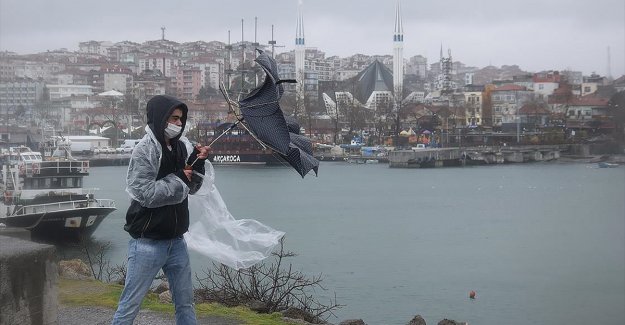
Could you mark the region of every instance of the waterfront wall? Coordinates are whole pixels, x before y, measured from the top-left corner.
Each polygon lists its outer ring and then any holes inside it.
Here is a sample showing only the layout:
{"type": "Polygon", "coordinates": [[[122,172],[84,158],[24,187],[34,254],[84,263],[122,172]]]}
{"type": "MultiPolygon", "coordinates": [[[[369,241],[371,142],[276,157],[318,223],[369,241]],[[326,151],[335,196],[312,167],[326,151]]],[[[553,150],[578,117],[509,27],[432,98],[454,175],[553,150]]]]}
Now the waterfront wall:
{"type": "Polygon", "coordinates": [[[552,160],[560,158],[560,152],[565,150],[558,146],[521,146],[485,147],[451,148],[436,148],[393,151],[389,153],[389,167],[394,168],[412,168],[435,167],[471,165],[498,164],[507,163],[517,163],[552,160]]]}
{"type": "Polygon", "coordinates": [[[568,146],[567,154],[578,156],[585,157],[596,155],[615,154],[624,154],[625,150],[622,146],[614,142],[608,142],[606,143],[600,143],[578,144],[572,144],[568,146]]]}
{"type": "Polygon", "coordinates": [[[13,237],[9,237],[0,235],[0,324],[40,325],[57,323],[58,305],[58,295],[57,290],[58,270],[54,246],[36,243],[13,237]]]}

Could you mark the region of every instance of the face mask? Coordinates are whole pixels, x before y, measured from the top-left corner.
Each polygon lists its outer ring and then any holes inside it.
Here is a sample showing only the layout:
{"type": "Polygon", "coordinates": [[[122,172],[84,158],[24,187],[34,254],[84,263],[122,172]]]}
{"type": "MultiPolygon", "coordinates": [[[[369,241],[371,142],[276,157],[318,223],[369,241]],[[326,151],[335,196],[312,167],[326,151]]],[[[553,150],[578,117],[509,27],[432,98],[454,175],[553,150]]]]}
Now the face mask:
{"type": "Polygon", "coordinates": [[[167,139],[171,139],[175,137],[181,133],[182,127],[171,123],[168,123],[168,124],[164,132],[164,134],[167,139]]]}

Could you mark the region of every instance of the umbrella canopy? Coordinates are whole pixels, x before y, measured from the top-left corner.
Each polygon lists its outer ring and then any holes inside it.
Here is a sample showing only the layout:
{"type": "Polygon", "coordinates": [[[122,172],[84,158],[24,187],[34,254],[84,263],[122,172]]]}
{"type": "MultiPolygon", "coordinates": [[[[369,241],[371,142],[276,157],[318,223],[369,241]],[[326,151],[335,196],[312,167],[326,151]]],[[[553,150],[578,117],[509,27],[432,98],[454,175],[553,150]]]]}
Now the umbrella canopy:
{"type": "Polygon", "coordinates": [[[264,82],[238,103],[244,123],[256,136],[258,140],[268,145],[285,160],[303,177],[311,170],[318,172],[319,161],[313,157],[311,139],[299,134],[300,126],[293,117],[286,118],[279,105],[279,101],[284,91],[281,83],[285,81],[278,78],[276,61],[262,51],[258,50],[260,54],[255,60],[266,73],[264,82]]]}
{"type": "Polygon", "coordinates": [[[300,126],[294,118],[288,117],[286,121],[289,129],[290,140],[288,153],[281,156],[303,177],[311,170],[318,174],[319,161],[313,156],[313,151],[311,139],[299,134],[300,130],[300,126]]]}
{"type": "Polygon", "coordinates": [[[282,155],[286,155],[289,148],[289,144],[290,140],[288,127],[283,113],[279,105],[279,101],[284,91],[283,86],[279,84],[279,78],[277,72],[277,64],[273,59],[259,50],[260,55],[254,60],[259,64],[266,74],[263,84],[253,90],[243,99],[239,103],[239,107],[244,120],[254,134],[261,140],[267,144],[274,150],[282,155]]]}

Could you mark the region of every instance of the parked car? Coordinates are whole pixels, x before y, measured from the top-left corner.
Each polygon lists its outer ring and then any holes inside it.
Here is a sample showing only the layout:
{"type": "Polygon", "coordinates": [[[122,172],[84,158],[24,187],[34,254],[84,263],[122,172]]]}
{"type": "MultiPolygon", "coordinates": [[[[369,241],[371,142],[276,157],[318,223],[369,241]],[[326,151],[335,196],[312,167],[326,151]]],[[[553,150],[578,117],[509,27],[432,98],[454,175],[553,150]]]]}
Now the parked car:
{"type": "Polygon", "coordinates": [[[101,147],[94,149],[94,153],[97,154],[112,154],[116,153],[116,150],[114,148],[106,146],[102,147],[101,147]]]}
{"type": "Polygon", "coordinates": [[[117,153],[130,153],[134,150],[132,149],[134,148],[126,146],[122,146],[115,149],[117,153]]]}

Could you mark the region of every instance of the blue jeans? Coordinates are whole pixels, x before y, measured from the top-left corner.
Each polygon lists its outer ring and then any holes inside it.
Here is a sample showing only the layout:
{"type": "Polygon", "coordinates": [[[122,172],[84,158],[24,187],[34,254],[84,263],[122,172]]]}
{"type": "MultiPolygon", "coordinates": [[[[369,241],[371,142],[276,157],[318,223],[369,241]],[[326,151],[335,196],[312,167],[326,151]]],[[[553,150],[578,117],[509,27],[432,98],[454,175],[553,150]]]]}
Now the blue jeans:
{"type": "Polygon", "coordinates": [[[123,291],[121,295],[117,310],[112,321],[112,325],[125,324],[131,325],[140,309],[141,302],[151,286],[153,279],[161,268],[168,279],[173,302],[175,306],[175,317],[177,325],[191,325],[196,324],[196,320],[193,301],[193,291],[190,262],[186,243],[183,237],[170,240],[155,240],[143,238],[129,240],[129,244],[127,274],[123,291]]]}

